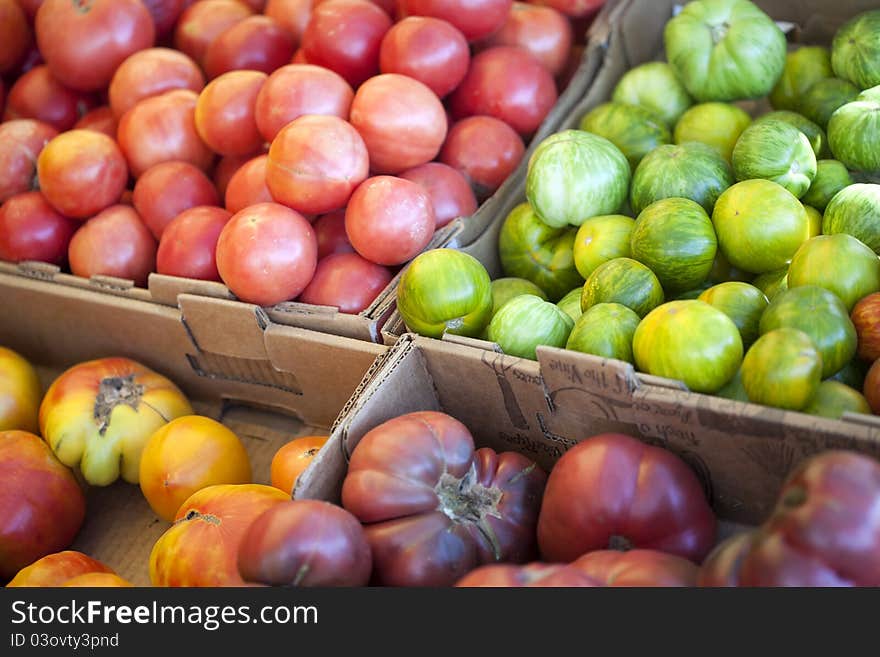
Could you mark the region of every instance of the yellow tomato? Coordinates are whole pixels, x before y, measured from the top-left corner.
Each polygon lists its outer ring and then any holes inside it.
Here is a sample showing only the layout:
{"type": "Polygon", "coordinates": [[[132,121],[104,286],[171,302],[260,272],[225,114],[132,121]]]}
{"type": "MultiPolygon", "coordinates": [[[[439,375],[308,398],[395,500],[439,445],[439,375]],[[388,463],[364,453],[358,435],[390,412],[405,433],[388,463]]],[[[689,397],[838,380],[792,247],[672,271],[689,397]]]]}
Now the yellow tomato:
{"type": "Polygon", "coordinates": [[[36,433],[38,429],[38,413],[41,395],[41,387],[35,370],[23,357],[9,349],[0,346],[0,431],[13,430],[20,430],[36,433]]]}
{"type": "Polygon", "coordinates": [[[306,436],[292,440],[281,447],[274,456],[271,463],[271,485],[291,495],[294,486],[299,476],[308,466],[329,438],[328,436],[306,436]]]}
{"type": "Polygon", "coordinates": [[[117,575],[112,573],[101,573],[93,572],[79,575],[68,580],[60,586],[65,587],[134,587],[131,583],[117,575]]]}
{"type": "Polygon", "coordinates": [[[243,484],[251,482],[251,466],[245,449],[237,435],[223,425],[209,418],[196,415],[180,417],[163,426],[150,437],[145,446],[141,457],[139,478],[141,490],[155,513],[168,522],[173,521],[178,509],[196,491],[215,484],[243,484]]]}
{"type": "Polygon", "coordinates": [[[52,383],[40,406],[39,419],[42,435],[59,459],[70,467],[78,465],[86,481],[93,485],[108,485],[120,477],[131,483],[138,483],[140,460],[144,444],[157,429],[177,417],[192,414],[192,408],[184,395],[171,381],[134,361],[124,358],[107,358],[82,363],[68,370],[52,383]]]}

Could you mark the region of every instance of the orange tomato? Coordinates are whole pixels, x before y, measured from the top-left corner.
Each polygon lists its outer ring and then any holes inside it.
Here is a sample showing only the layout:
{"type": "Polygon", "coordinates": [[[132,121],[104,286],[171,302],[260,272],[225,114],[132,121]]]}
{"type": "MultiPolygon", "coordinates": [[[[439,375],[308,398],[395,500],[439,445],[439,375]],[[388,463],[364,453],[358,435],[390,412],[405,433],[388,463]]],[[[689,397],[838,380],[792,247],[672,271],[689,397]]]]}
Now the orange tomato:
{"type": "Polygon", "coordinates": [[[72,578],[60,585],[64,587],[133,587],[133,584],[113,573],[99,573],[94,572],[82,574],[72,578]]]}
{"type": "Polygon", "coordinates": [[[178,511],[173,525],[156,542],[150,556],[150,578],[154,586],[196,587],[213,586],[244,586],[245,584],[238,571],[237,558],[239,547],[250,524],[262,513],[276,504],[289,501],[289,496],[274,487],[256,484],[211,485],[198,491],[185,501],[178,511]]]}
{"type": "Polygon", "coordinates": [[[20,430],[34,433],[38,432],[38,411],[42,392],[39,380],[35,371],[28,361],[12,350],[0,346],[0,431],[13,430],[20,430]]]}
{"type": "Polygon", "coordinates": [[[140,460],[144,444],[156,430],[174,418],[192,414],[192,408],[183,393],[168,379],[138,363],[125,358],[108,358],[86,362],[72,367],[57,378],[49,388],[40,407],[39,420],[42,435],[62,463],[71,467],[78,466],[87,482],[99,486],[108,485],[120,477],[131,483],[138,483],[140,460]]]}
{"type": "Polygon", "coordinates": [[[243,484],[251,482],[251,467],[247,453],[238,436],[222,424],[209,418],[194,415],[177,418],[157,430],[147,441],[141,457],[139,478],[141,490],[154,512],[168,522],[173,521],[178,509],[196,491],[215,484],[243,484]]]}
{"type": "Polygon", "coordinates": [[[68,550],[47,555],[19,571],[6,587],[56,587],[75,577],[89,573],[113,573],[112,569],[100,562],[80,552],[68,550]]]}
{"type": "Polygon", "coordinates": [[[298,477],[308,466],[318,452],[328,440],[330,436],[305,436],[293,440],[285,444],[277,451],[272,460],[270,469],[272,486],[291,494],[298,477]]]}

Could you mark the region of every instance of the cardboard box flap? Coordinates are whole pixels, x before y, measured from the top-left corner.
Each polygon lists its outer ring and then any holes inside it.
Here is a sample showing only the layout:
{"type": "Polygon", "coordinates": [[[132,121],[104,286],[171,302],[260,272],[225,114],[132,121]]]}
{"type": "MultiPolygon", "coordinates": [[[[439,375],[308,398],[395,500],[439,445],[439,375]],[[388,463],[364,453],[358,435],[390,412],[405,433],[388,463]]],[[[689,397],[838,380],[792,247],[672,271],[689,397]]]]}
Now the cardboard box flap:
{"type": "Polygon", "coordinates": [[[182,314],[182,319],[189,331],[196,348],[201,351],[241,358],[257,359],[266,358],[266,354],[263,332],[270,322],[263,309],[258,306],[237,301],[225,300],[186,294],[178,296],[178,304],[182,314]]]}
{"type": "Polygon", "coordinates": [[[454,334],[443,333],[442,340],[451,344],[456,344],[468,347],[490,351],[497,353],[503,353],[498,344],[490,341],[477,338],[473,338],[454,334]]]}
{"type": "Polygon", "coordinates": [[[164,275],[156,273],[151,273],[148,279],[148,288],[151,298],[154,302],[175,307],[178,307],[178,297],[182,294],[186,294],[233,300],[234,296],[224,284],[216,281],[207,281],[164,275]]]}
{"type": "Polygon", "coordinates": [[[377,342],[379,332],[375,322],[366,317],[364,313],[356,314],[342,313],[335,307],[321,306],[292,302],[285,302],[269,308],[264,309],[270,320],[275,323],[297,327],[370,342],[377,342]]]}
{"type": "Polygon", "coordinates": [[[11,263],[1,263],[3,267],[2,271],[6,271],[9,273],[17,273],[32,278],[43,280],[53,280],[56,275],[61,272],[61,268],[56,265],[48,263],[36,261],[23,261],[14,265],[11,263]]]}

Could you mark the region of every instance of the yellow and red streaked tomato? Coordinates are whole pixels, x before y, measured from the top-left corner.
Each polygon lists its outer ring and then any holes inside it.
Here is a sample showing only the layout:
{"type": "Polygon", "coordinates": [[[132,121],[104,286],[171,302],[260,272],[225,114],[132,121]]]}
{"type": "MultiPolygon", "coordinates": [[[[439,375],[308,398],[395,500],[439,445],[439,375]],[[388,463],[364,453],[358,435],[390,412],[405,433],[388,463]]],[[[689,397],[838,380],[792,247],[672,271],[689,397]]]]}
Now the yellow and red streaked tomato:
{"type": "Polygon", "coordinates": [[[65,550],[47,555],[19,571],[7,585],[7,587],[57,587],[78,576],[93,573],[114,573],[111,568],[81,552],[70,550],[65,550]]]}
{"type": "Polygon", "coordinates": [[[12,350],[0,346],[0,431],[15,430],[34,432],[38,430],[38,414],[42,390],[36,372],[29,362],[12,350]]]}
{"type": "Polygon", "coordinates": [[[287,493],[291,494],[299,476],[308,466],[320,450],[328,440],[330,436],[304,436],[292,440],[281,447],[273,457],[270,468],[271,485],[287,493]]]}
{"type": "Polygon", "coordinates": [[[85,587],[92,588],[115,587],[134,587],[132,583],[113,573],[108,573],[92,572],[79,575],[68,580],[60,585],[63,587],[85,587]]]}

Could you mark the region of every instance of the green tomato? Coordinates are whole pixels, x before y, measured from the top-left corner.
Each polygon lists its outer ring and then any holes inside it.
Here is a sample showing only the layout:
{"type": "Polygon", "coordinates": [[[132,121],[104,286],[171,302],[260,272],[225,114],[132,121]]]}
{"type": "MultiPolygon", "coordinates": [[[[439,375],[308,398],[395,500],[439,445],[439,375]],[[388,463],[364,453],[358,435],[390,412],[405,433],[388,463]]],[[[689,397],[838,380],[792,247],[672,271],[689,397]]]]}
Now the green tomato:
{"type": "Polygon", "coordinates": [[[730,161],[734,147],[741,134],[752,122],[751,116],[735,105],[713,102],[693,106],[682,115],[674,130],[674,143],[681,144],[692,142],[703,143],[715,149],[726,161],[730,161]]]}
{"type": "Polygon", "coordinates": [[[690,199],[701,205],[710,214],[719,195],[735,182],[730,165],[716,150],[705,144],[697,142],[689,142],[685,144],[660,146],[645,156],[637,167],[633,176],[630,193],[630,201],[634,212],[638,214],[650,204],[665,198],[677,197],[690,199]]]}
{"type": "Polygon", "coordinates": [[[424,252],[415,258],[405,270],[399,282],[397,298],[397,307],[408,329],[428,337],[441,338],[444,332],[473,337],[478,337],[489,321],[492,313],[492,299],[490,278],[484,266],[472,256],[453,249],[436,249],[424,252]]]}
{"type": "Polygon", "coordinates": [[[788,268],[787,266],[780,269],[762,274],[753,279],[752,284],[766,295],[770,302],[780,293],[788,289],[788,268]]]}
{"type": "Polygon", "coordinates": [[[552,227],[578,226],[590,217],[617,213],[627,198],[631,175],[630,166],[624,154],[612,143],[603,137],[580,130],[566,130],[547,137],[538,145],[529,160],[526,181],[526,197],[540,219],[552,227]]]}
{"type": "Polygon", "coordinates": [[[864,89],[880,84],[880,8],[855,16],[839,29],[832,43],[832,66],[836,76],[850,81],[860,88],[864,89]]]}
{"type": "Polygon", "coordinates": [[[585,279],[600,265],[615,258],[630,256],[630,239],[635,220],[629,217],[621,215],[605,215],[591,218],[584,222],[577,230],[574,243],[573,252],[575,265],[581,276],[585,279]]]}
{"type": "Polygon", "coordinates": [[[857,337],[855,328],[844,305],[836,295],[825,289],[817,286],[806,285],[789,289],[776,296],[765,311],[760,322],[760,331],[762,335],[779,328],[791,328],[800,330],[807,334],[822,356],[822,378],[831,377],[856,355],[857,337]]]}
{"type": "Polygon", "coordinates": [[[816,174],[817,163],[814,151],[806,135],[795,127],[783,121],[773,119],[755,122],[744,131],[737,142],[732,155],[732,163],[735,176],[740,181],[756,179],[765,179],[777,183],[799,198],[807,192],[816,174]]]}
{"type": "Polygon", "coordinates": [[[869,247],[876,253],[880,254],[880,184],[858,183],[846,187],[834,196],[828,204],[823,215],[822,233],[826,235],[845,233],[853,236],[869,247]]]}
{"type": "Polygon", "coordinates": [[[843,105],[832,115],[828,125],[830,147],[835,157],[848,168],[872,175],[880,175],[880,85],[862,92],[855,101],[843,105]]]}
{"type": "Polygon", "coordinates": [[[669,300],[690,300],[697,299],[708,289],[713,285],[707,280],[700,284],[698,287],[678,293],[669,300]]]}
{"type": "Polygon", "coordinates": [[[769,96],[770,103],[776,110],[797,110],[800,98],[812,84],[822,79],[834,76],[831,64],[831,55],[828,48],[821,46],[802,46],[796,50],[788,53],[782,75],[769,96]]]}
{"type": "Polygon", "coordinates": [[[710,286],[721,283],[738,281],[741,282],[750,282],[755,278],[753,274],[741,270],[731,265],[719,248],[716,252],[715,259],[707,280],[710,286]]]}
{"type": "Polygon", "coordinates": [[[757,118],[753,123],[753,125],[771,121],[781,121],[788,124],[802,132],[807,138],[816,157],[817,158],[829,152],[827,137],[823,129],[816,124],[797,112],[785,110],[780,110],[767,113],[757,118]]]}
{"type": "Polygon", "coordinates": [[[492,315],[496,314],[499,309],[509,301],[517,296],[524,294],[530,294],[539,297],[544,300],[548,299],[543,290],[533,283],[525,279],[512,277],[505,277],[497,279],[491,281],[491,287],[493,302],[493,306],[492,315]]]}
{"type": "Polygon", "coordinates": [[[664,291],[655,274],[646,265],[629,258],[617,258],[601,265],[590,275],[583,287],[581,302],[581,308],[584,313],[594,305],[601,303],[619,303],[633,310],[641,318],[664,302],[664,291]]]}
{"type": "Polygon", "coordinates": [[[617,303],[602,303],[593,306],[580,316],[575,323],[566,345],[567,349],[628,362],[633,363],[632,343],[635,332],[641,320],[637,314],[627,307],[617,303]]]}
{"type": "Polygon", "coordinates": [[[820,383],[814,397],[803,410],[804,413],[836,419],[840,419],[845,412],[871,414],[871,410],[865,398],[860,392],[841,382],[832,380],[828,380],[820,383]]]}
{"type": "Polygon", "coordinates": [[[823,159],[817,161],[817,172],[809,190],[801,199],[804,204],[815,208],[823,213],[831,200],[839,191],[854,183],[847,169],[841,162],[831,159],[823,159]]]}
{"type": "Polygon", "coordinates": [[[809,221],[809,237],[812,238],[821,234],[822,216],[820,212],[811,206],[805,205],[804,207],[807,213],[809,221]]]}
{"type": "Polygon", "coordinates": [[[825,78],[811,85],[801,97],[797,110],[801,114],[821,127],[827,129],[830,118],[838,108],[856,99],[860,90],[849,82],[838,78],[825,78]]]}
{"type": "Polygon", "coordinates": [[[759,325],[761,317],[768,306],[769,302],[764,293],[752,285],[741,282],[725,282],[707,289],[699,296],[699,300],[703,301],[723,312],[733,321],[740,333],[744,348],[748,348],[759,336],[759,325]]]}
{"type": "Polygon", "coordinates": [[[635,105],[612,102],[599,105],[584,116],[579,125],[579,129],[604,137],[613,143],[626,156],[631,168],[635,169],[643,157],[660,145],[669,144],[672,140],[671,132],[661,118],[645,108],[635,105]]]}
{"type": "Polygon", "coordinates": [[[504,221],[499,236],[499,255],[504,276],[527,279],[544,291],[549,299],[555,301],[573,288],[583,283],[583,278],[579,275],[574,263],[573,248],[576,233],[576,229],[568,227],[552,227],[541,221],[526,202],[514,208],[504,221]]]}
{"type": "Polygon", "coordinates": [[[574,324],[573,320],[555,305],[532,295],[520,295],[505,304],[492,319],[487,330],[488,340],[497,343],[504,353],[522,358],[537,360],[536,346],[543,345],[560,348],[564,347],[574,324]]]}
{"type": "Polygon", "coordinates": [[[666,303],[656,308],[643,319],[636,330],[633,341],[633,351],[637,367],[648,374],[684,381],[688,388],[696,392],[715,393],[735,375],[742,361],[743,347],[739,332],[731,319],[721,311],[699,300],[681,300],[666,303]]]}
{"type": "Polygon", "coordinates": [[[641,106],[658,116],[671,128],[685,111],[693,104],[693,100],[669,64],[665,62],[648,62],[631,69],[621,77],[614,90],[612,101],[641,106]]]}
{"type": "Polygon", "coordinates": [[[665,291],[672,292],[694,289],[706,280],[713,265],[717,249],[717,241],[712,221],[701,206],[692,200],[683,198],[667,198],[651,204],[640,213],[633,228],[630,249],[632,258],[648,266],[656,275],[665,291]]]}
{"type": "Polygon", "coordinates": [[[712,218],[721,251],[732,265],[746,271],[759,274],[779,269],[786,265],[803,242],[809,238],[809,219],[806,211],[800,201],[786,189],[774,182],[761,179],[754,179],[737,183],[724,192],[716,203],[712,218]]]}
{"type": "Polygon", "coordinates": [[[583,285],[572,290],[560,299],[557,305],[560,309],[567,314],[576,322],[578,318],[582,315],[581,306],[582,291],[583,285]]]}
{"type": "Polygon", "coordinates": [[[716,396],[737,401],[748,402],[750,401],[743,385],[742,380],[742,370],[740,368],[731,380],[715,393],[716,396]]]}
{"type": "Polygon", "coordinates": [[[800,410],[806,407],[817,391],[821,380],[822,357],[807,334],[799,330],[791,328],[779,328],[762,335],[751,347],[743,360],[742,367],[743,386],[751,402],[792,410],[800,410]]]}

